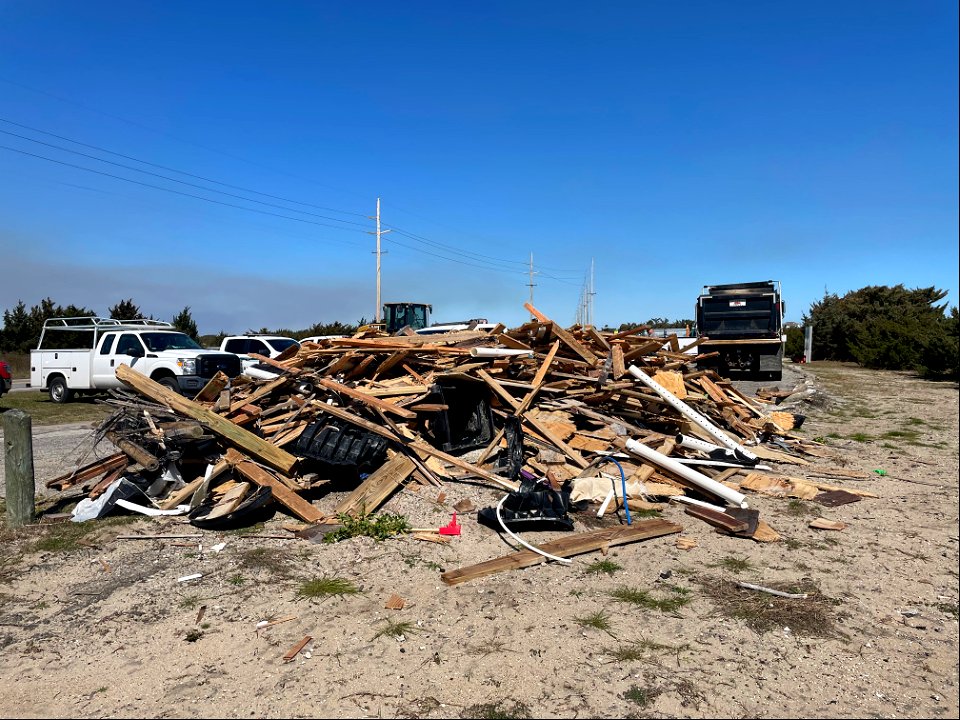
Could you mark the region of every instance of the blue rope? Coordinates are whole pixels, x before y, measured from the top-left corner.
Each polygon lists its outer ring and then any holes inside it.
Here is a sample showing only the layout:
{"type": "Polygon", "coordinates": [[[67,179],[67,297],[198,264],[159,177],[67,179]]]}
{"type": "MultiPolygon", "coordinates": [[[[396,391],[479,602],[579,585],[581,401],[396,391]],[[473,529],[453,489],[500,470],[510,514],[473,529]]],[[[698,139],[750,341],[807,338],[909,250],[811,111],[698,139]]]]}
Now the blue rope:
{"type": "Polygon", "coordinates": [[[627,493],[624,469],[618,461],[612,457],[608,457],[605,459],[616,464],[620,472],[623,498],[623,505],[625,512],[627,524],[631,526],[632,522],[627,500],[627,493]]]}

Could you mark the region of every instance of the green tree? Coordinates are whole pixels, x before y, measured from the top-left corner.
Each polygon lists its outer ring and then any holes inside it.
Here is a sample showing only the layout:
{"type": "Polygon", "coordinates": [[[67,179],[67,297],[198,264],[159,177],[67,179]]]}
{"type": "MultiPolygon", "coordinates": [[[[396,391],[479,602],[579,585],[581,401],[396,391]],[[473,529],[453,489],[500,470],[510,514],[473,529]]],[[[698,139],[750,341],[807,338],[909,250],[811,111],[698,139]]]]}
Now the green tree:
{"type": "Polygon", "coordinates": [[[928,376],[956,375],[958,348],[956,329],[956,307],[948,318],[945,314],[946,304],[940,304],[947,292],[932,287],[908,289],[901,284],[896,286],[868,286],[839,297],[825,292],[824,298],[811,306],[810,314],[804,317],[804,323],[814,325],[814,360],[854,361],[865,367],[884,369],[914,370],[928,376]]]}
{"type": "Polygon", "coordinates": [[[133,320],[143,317],[140,308],[135,304],[132,299],[122,300],[115,305],[109,308],[109,317],[118,320],[133,320]]]}
{"type": "Polygon", "coordinates": [[[200,338],[197,326],[190,312],[190,306],[185,306],[183,310],[172,318],[171,324],[178,330],[186,334],[199,343],[200,338]]]}
{"type": "Polygon", "coordinates": [[[7,352],[24,353],[35,347],[39,334],[39,329],[28,311],[24,302],[20,300],[14,309],[4,311],[4,326],[0,338],[0,350],[7,352]]]}

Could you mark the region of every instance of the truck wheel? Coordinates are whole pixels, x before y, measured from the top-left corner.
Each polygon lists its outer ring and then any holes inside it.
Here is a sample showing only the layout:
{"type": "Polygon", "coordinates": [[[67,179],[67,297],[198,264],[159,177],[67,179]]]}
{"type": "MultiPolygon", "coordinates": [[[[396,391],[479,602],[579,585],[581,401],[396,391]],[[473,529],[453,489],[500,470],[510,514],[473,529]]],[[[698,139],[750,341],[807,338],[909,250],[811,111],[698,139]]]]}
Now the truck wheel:
{"type": "Polygon", "coordinates": [[[73,393],[68,387],[64,378],[60,377],[51,379],[48,386],[49,396],[51,401],[58,404],[63,404],[70,401],[73,393]]]}
{"type": "Polygon", "coordinates": [[[166,388],[178,394],[181,393],[180,385],[176,377],[172,376],[166,376],[158,379],[157,382],[166,388]]]}

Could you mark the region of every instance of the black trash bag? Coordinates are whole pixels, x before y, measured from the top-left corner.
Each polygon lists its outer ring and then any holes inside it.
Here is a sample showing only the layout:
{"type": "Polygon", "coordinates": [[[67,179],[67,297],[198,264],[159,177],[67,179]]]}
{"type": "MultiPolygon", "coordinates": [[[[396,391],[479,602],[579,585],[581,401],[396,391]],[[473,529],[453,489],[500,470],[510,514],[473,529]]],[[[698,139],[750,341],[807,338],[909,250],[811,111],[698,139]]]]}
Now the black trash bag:
{"type": "Polygon", "coordinates": [[[346,423],[322,419],[311,423],[298,438],[292,452],[305,460],[303,467],[335,482],[358,483],[362,473],[370,473],[385,462],[388,441],[383,437],[346,423]]]}
{"type": "Polygon", "coordinates": [[[520,476],[521,469],[524,463],[523,432],[520,419],[514,416],[508,416],[505,421],[504,432],[507,444],[505,463],[501,463],[501,474],[513,480],[517,480],[520,476]]]}
{"type": "MultiPolygon", "coordinates": [[[[512,531],[537,530],[573,530],[573,521],[568,514],[570,504],[571,482],[565,482],[560,491],[555,490],[544,480],[529,477],[525,475],[518,490],[510,493],[503,502],[500,513],[505,526],[512,531]]],[[[487,507],[478,511],[478,522],[498,531],[502,530],[495,507],[487,507]]]]}

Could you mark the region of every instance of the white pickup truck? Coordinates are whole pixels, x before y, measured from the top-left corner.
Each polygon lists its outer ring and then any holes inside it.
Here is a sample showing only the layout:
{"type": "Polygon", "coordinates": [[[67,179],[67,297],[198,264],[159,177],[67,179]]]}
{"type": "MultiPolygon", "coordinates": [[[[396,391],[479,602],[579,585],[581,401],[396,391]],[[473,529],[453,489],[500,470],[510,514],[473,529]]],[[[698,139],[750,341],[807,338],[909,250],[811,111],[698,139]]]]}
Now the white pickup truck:
{"type": "Polygon", "coordinates": [[[58,403],[68,402],[74,394],[103,391],[123,386],[115,375],[118,365],[125,364],[176,392],[195,394],[220,370],[232,379],[241,373],[240,359],[233,354],[205,350],[187,335],[174,329],[170,323],[147,319],[125,321],[96,317],[77,317],[73,318],[51,318],[44,323],[37,349],[31,350],[30,387],[48,390],[51,401],[58,403]]]}

